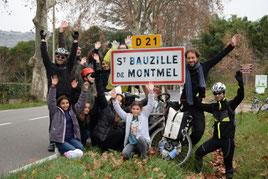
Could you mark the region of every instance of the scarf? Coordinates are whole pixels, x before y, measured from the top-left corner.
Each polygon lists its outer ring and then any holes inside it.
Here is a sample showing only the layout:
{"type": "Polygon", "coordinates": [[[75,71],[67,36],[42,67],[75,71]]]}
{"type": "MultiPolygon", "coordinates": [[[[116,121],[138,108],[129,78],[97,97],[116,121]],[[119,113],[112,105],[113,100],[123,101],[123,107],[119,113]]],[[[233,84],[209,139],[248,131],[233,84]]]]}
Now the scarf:
{"type": "Polygon", "coordinates": [[[205,88],[206,86],[203,70],[203,69],[199,62],[193,67],[191,67],[191,66],[187,64],[186,67],[186,82],[185,86],[186,90],[186,94],[187,102],[189,105],[193,105],[193,98],[192,85],[191,76],[190,72],[193,71],[198,70],[198,83],[199,87],[201,87],[205,88]]]}

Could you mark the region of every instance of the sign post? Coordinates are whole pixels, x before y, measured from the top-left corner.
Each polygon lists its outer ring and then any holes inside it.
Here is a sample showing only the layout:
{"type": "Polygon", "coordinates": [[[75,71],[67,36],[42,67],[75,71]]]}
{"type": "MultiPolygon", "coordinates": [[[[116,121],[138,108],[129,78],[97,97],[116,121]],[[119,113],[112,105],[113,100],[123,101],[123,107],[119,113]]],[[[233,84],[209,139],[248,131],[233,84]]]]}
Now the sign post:
{"type": "Polygon", "coordinates": [[[248,75],[248,74],[252,72],[252,64],[243,64],[241,65],[240,66],[240,71],[245,74],[246,80],[245,79],[246,83],[246,87],[247,87],[248,75]]]}
{"type": "Polygon", "coordinates": [[[152,82],[155,84],[165,85],[178,84],[185,84],[185,72],[184,47],[168,47],[166,48],[140,49],[114,50],[111,53],[111,85],[139,85],[148,84],[148,82],[152,82]]]}

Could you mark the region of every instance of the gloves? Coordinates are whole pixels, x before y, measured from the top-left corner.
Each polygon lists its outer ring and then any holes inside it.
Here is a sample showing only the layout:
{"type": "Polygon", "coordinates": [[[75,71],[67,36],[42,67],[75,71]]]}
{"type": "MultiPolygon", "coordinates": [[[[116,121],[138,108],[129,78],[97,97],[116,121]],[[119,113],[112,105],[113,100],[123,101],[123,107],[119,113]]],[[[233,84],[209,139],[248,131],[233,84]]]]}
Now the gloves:
{"type": "Polygon", "coordinates": [[[238,82],[240,86],[243,85],[243,77],[241,72],[239,71],[237,71],[235,77],[238,82]]]}
{"type": "Polygon", "coordinates": [[[45,40],[47,34],[44,33],[44,30],[40,30],[40,36],[42,41],[44,39],[45,40]]]}
{"type": "Polygon", "coordinates": [[[74,31],[73,35],[72,33],[73,40],[78,40],[79,35],[78,31],[74,31]]]}
{"type": "Polygon", "coordinates": [[[117,48],[119,48],[120,43],[116,41],[114,41],[111,43],[113,47],[114,46],[117,48]]]}

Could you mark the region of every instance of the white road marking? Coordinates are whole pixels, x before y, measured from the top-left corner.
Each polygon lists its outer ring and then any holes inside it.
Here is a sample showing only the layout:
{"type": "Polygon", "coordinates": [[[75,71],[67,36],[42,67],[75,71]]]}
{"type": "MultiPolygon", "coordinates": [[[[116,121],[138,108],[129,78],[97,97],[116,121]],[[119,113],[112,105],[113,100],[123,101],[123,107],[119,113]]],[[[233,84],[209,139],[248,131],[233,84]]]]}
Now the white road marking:
{"type": "Polygon", "coordinates": [[[9,173],[16,173],[22,170],[24,170],[32,166],[33,165],[35,165],[43,163],[45,161],[54,159],[58,157],[58,156],[59,155],[55,154],[53,155],[52,155],[37,161],[26,165],[20,168],[10,171],[9,173]]]}
{"type": "Polygon", "coordinates": [[[11,124],[13,123],[4,123],[0,124],[0,126],[2,126],[11,124]]]}
{"type": "Polygon", "coordinates": [[[45,118],[48,118],[50,116],[44,116],[40,117],[28,119],[29,120],[31,121],[45,118]]]}

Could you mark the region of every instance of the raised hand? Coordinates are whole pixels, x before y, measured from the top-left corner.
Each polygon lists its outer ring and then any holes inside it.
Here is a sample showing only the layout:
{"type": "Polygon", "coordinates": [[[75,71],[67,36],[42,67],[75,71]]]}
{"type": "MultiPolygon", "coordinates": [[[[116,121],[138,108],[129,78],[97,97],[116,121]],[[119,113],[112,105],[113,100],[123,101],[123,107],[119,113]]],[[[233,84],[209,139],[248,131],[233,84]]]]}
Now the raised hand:
{"type": "Polygon", "coordinates": [[[132,37],[130,35],[126,37],[125,39],[125,43],[128,47],[132,42],[132,37]]]}
{"type": "Polygon", "coordinates": [[[78,84],[78,82],[75,78],[71,83],[72,88],[76,88],[78,84]]]}
{"type": "Polygon", "coordinates": [[[58,31],[63,32],[64,28],[68,27],[68,25],[67,21],[62,21],[60,26],[60,30],[58,31]]]}
{"type": "Polygon", "coordinates": [[[240,83],[243,83],[243,77],[242,72],[238,71],[237,71],[235,76],[236,80],[240,83]]]}
{"type": "Polygon", "coordinates": [[[41,40],[45,40],[46,39],[46,35],[48,34],[44,33],[44,30],[40,30],[40,34],[41,40]]]}
{"type": "Polygon", "coordinates": [[[149,82],[147,86],[148,91],[151,93],[152,93],[154,88],[154,84],[151,82],[149,82]]]}
{"type": "Polygon", "coordinates": [[[116,98],[116,93],[117,95],[116,90],[114,87],[111,91],[111,96],[112,98],[116,98]]]}
{"type": "Polygon", "coordinates": [[[54,86],[55,88],[58,83],[58,79],[57,75],[53,75],[54,76],[51,76],[52,84],[53,88],[54,86]]]}
{"type": "Polygon", "coordinates": [[[87,91],[89,86],[89,82],[87,81],[86,81],[83,86],[84,86],[84,91],[87,91]]]}
{"type": "Polygon", "coordinates": [[[236,34],[232,37],[231,42],[232,42],[235,47],[236,45],[239,41],[240,35],[238,34],[236,34]]]}
{"type": "Polygon", "coordinates": [[[98,54],[94,53],[93,56],[94,60],[98,63],[100,62],[100,59],[98,54]]]}
{"type": "Polygon", "coordinates": [[[95,49],[99,49],[101,46],[101,42],[99,41],[98,40],[95,44],[95,49]]]}
{"type": "Polygon", "coordinates": [[[74,31],[74,33],[72,35],[74,41],[77,40],[78,40],[79,34],[79,32],[78,31],[74,31]]]}
{"type": "Polygon", "coordinates": [[[115,40],[111,43],[113,47],[114,45],[117,49],[119,47],[120,43],[115,40]]]}
{"type": "Polygon", "coordinates": [[[80,64],[83,65],[86,63],[87,59],[87,57],[83,57],[81,60],[80,64]]]}

